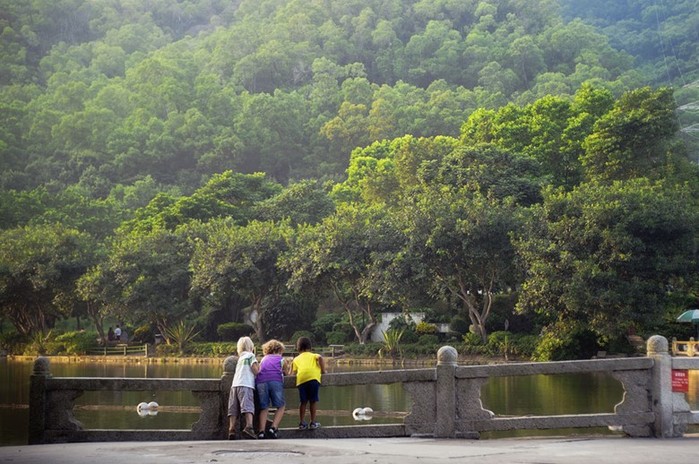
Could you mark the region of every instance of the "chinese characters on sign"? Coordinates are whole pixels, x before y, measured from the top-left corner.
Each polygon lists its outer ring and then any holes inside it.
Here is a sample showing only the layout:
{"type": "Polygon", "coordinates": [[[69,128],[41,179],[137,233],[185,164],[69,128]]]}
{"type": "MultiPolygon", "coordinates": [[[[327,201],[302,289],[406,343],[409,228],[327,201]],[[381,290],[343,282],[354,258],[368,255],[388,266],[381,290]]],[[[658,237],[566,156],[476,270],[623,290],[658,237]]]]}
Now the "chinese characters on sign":
{"type": "Polygon", "coordinates": [[[672,369],[672,392],[678,392],[687,393],[689,389],[689,381],[688,370],[680,369],[672,369]]]}

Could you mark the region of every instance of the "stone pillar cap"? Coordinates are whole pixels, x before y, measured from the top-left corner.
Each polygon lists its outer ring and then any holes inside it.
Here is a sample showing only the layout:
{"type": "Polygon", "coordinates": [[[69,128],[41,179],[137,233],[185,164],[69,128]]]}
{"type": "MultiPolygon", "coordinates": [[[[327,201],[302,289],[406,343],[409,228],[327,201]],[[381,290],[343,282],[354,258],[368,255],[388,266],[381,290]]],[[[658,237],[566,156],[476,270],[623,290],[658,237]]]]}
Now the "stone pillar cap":
{"type": "Polygon", "coordinates": [[[669,354],[669,347],[668,340],[664,337],[660,335],[652,335],[647,341],[647,355],[656,354],[669,354]]]}
{"type": "Polygon", "coordinates": [[[457,350],[453,347],[449,346],[443,346],[438,350],[437,357],[437,365],[456,365],[458,358],[458,354],[457,350]]]}

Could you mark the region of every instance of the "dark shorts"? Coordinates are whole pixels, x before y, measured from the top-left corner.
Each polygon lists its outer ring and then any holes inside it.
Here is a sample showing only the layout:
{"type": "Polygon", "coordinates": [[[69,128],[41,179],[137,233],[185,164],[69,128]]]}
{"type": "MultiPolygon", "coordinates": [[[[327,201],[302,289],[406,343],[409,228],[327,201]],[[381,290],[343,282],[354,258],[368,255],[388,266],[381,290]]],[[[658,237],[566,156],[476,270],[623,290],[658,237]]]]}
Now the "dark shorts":
{"type": "Polygon", "coordinates": [[[316,380],[311,380],[298,386],[299,396],[301,403],[312,402],[319,402],[319,397],[320,383],[316,380]]]}
{"type": "Polygon", "coordinates": [[[283,383],[276,381],[270,381],[257,384],[256,386],[260,409],[267,409],[271,406],[277,408],[285,406],[284,392],[283,383]]]}

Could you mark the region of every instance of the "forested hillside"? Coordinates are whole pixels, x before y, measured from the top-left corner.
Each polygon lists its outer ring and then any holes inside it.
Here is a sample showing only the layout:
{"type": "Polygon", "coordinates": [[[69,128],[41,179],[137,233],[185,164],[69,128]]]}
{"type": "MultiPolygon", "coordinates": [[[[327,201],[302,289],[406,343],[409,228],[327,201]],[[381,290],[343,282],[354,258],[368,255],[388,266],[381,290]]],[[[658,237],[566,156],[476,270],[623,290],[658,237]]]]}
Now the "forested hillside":
{"type": "Polygon", "coordinates": [[[635,57],[634,67],[642,72],[646,81],[653,85],[674,85],[679,119],[681,126],[680,138],[690,147],[692,159],[699,162],[699,77],[696,70],[699,59],[699,19],[696,2],[692,0],[664,1],[634,1],[612,2],[597,0],[581,2],[573,0],[562,0],[563,12],[566,19],[580,18],[585,22],[594,26],[609,38],[610,45],[616,49],[625,51],[635,57]]]}
{"type": "Polygon", "coordinates": [[[699,14],[693,1],[578,2],[569,0],[163,0],[145,2],[77,0],[0,1],[0,334],[9,331],[25,342],[67,317],[89,318],[101,337],[103,320],[118,318],[147,333],[168,333],[182,320],[213,340],[221,323],[251,323],[259,340],[313,329],[319,341],[365,342],[382,310],[428,308],[433,322],[451,322],[458,337],[467,332],[486,344],[490,332],[509,327],[516,333],[538,337],[527,354],[552,359],[566,339],[585,341],[586,350],[610,344],[628,331],[670,330],[673,312],[698,300],[697,243],[699,132],[699,14]],[[337,320],[318,318],[319,304],[340,310],[337,320]]]}

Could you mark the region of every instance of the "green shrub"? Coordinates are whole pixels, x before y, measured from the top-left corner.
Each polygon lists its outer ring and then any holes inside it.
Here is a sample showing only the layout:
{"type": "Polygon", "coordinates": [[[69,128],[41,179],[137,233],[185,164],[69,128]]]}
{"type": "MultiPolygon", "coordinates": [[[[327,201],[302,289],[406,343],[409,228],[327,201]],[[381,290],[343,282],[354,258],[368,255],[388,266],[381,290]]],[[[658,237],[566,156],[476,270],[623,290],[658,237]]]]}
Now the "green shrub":
{"type": "Polygon", "coordinates": [[[0,351],[4,351],[10,354],[17,354],[21,353],[25,351],[27,342],[26,337],[14,331],[6,332],[0,333],[0,351]]]}
{"type": "Polygon", "coordinates": [[[345,344],[351,340],[344,331],[331,331],[326,336],[326,341],[328,345],[335,344],[345,344]]]}
{"type": "Polygon", "coordinates": [[[186,346],[186,353],[193,356],[210,357],[225,357],[237,354],[237,350],[236,343],[228,342],[194,342],[186,346]]]}
{"type": "Polygon", "coordinates": [[[222,356],[226,356],[237,355],[237,348],[236,344],[232,343],[212,343],[211,354],[217,357],[222,356]]]}
{"type": "Polygon", "coordinates": [[[435,358],[438,350],[437,346],[428,344],[413,343],[415,344],[402,345],[403,356],[406,358],[428,357],[435,358]]]}
{"type": "Polygon", "coordinates": [[[625,334],[620,334],[607,342],[606,347],[606,351],[609,353],[621,353],[631,355],[635,353],[635,349],[633,345],[630,344],[625,334]]]}
{"type": "Polygon", "coordinates": [[[517,356],[523,358],[531,359],[532,356],[536,349],[539,337],[535,335],[523,334],[517,334],[512,341],[512,353],[517,356]]]}
{"type": "Polygon", "coordinates": [[[402,343],[407,344],[417,343],[419,339],[419,335],[416,333],[414,329],[406,329],[403,333],[403,335],[401,339],[402,343]]]}
{"type": "Polygon", "coordinates": [[[316,346],[316,340],[314,334],[311,332],[306,330],[304,331],[296,331],[292,336],[292,337],[291,341],[293,345],[296,345],[298,339],[302,337],[310,338],[312,346],[316,346]]]}
{"type": "Polygon", "coordinates": [[[437,335],[431,334],[425,334],[420,336],[418,341],[418,345],[428,347],[432,347],[432,348],[436,347],[439,343],[439,340],[437,335]]]}
{"type": "Polygon", "coordinates": [[[179,356],[179,347],[173,343],[169,345],[164,343],[156,346],[155,353],[156,351],[156,356],[166,357],[169,356],[179,356]]]}
{"type": "Polygon", "coordinates": [[[596,353],[599,348],[596,335],[591,331],[585,328],[579,327],[567,327],[562,325],[558,325],[549,328],[543,332],[542,336],[539,338],[537,346],[531,358],[536,361],[549,361],[583,359],[589,359],[596,353]]]}
{"type": "Polygon", "coordinates": [[[403,354],[402,355],[401,341],[403,334],[403,330],[394,329],[390,329],[382,334],[384,339],[381,347],[378,353],[379,357],[389,357],[393,359],[402,358],[403,354]]]}
{"type": "Polygon", "coordinates": [[[376,357],[379,351],[383,346],[383,344],[378,342],[369,342],[364,344],[354,343],[347,344],[344,349],[345,353],[350,356],[363,357],[376,357]]]}
{"type": "Polygon", "coordinates": [[[466,320],[463,316],[456,316],[449,322],[449,330],[454,333],[461,335],[465,335],[465,334],[469,333],[470,322],[466,320]]]}
{"type": "MultiPolygon", "coordinates": [[[[327,343],[326,335],[335,330],[335,325],[343,321],[343,313],[325,313],[319,317],[316,321],[313,322],[311,326],[313,334],[313,340],[317,340],[318,343],[327,343]]],[[[293,336],[292,340],[297,340],[293,336]]]]}
{"type": "Polygon", "coordinates": [[[333,325],[332,332],[343,332],[346,341],[352,340],[355,336],[354,328],[347,322],[343,321],[337,323],[333,325]]]}
{"type": "Polygon", "coordinates": [[[487,352],[492,355],[503,355],[507,354],[511,352],[511,346],[512,334],[507,331],[497,331],[489,334],[488,339],[486,346],[487,352]]]}
{"type": "Polygon", "coordinates": [[[412,319],[406,318],[405,314],[394,318],[390,321],[388,326],[389,330],[393,329],[398,330],[410,330],[414,331],[416,327],[415,323],[412,319]]]}
{"type": "Polygon", "coordinates": [[[429,323],[422,321],[423,322],[419,322],[416,326],[415,331],[418,335],[432,334],[436,334],[437,332],[437,327],[435,324],[429,323]]]}
{"type": "Polygon", "coordinates": [[[131,336],[131,341],[141,343],[148,343],[153,344],[155,341],[155,333],[150,324],[147,324],[140,326],[135,329],[132,338],[131,336]]]}
{"type": "Polygon", "coordinates": [[[463,335],[463,341],[465,345],[470,346],[476,346],[483,345],[482,340],[480,336],[474,333],[468,332],[463,335]]]}
{"type": "Polygon", "coordinates": [[[56,345],[52,331],[50,330],[47,332],[36,332],[32,334],[29,343],[26,345],[24,353],[26,355],[51,355],[56,354],[59,349],[56,345]]]}
{"type": "Polygon", "coordinates": [[[488,337],[488,342],[486,346],[488,354],[495,355],[512,355],[523,358],[531,358],[539,342],[539,337],[535,335],[523,334],[516,334],[506,331],[498,331],[490,333],[488,337]]]}
{"type": "Polygon", "coordinates": [[[61,351],[70,355],[83,355],[96,345],[98,337],[97,331],[71,331],[57,336],[54,341],[63,345],[63,349],[61,351]]]}
{"type": "Polygon", "coordinates": [[[254,333],[254,329],[250,325],[236,322],[229,322],[218,325],[217,330],[217,334],[221,342],[228,342],[232,341],[237,342],[238,339],[245,336],[250,336],[254,333]]]}
{"type": "Polygon", "coordinates": [[[459,351],[464,354],[478,355],[482,355],[487,354],[487,349],[486,345],[482,343],[482,340],[480,336],[474,333],[468,332],[462,336],[463,345],[459,351]]]}
{"type": "Polygon", "coordinates": [[[405,317],[396,317],[389,322],[389,330],[394,330],[403,331],[403,334],[401,338],[401,342],[405,344],[417,343],[419,336],[416,332],[416,326],[415,322],[410,319],[406,319],[405,317]]]}

